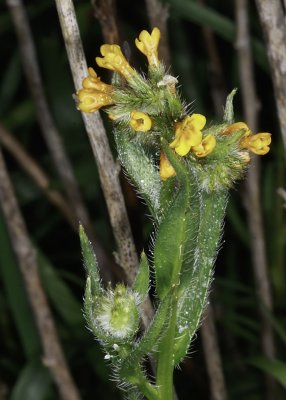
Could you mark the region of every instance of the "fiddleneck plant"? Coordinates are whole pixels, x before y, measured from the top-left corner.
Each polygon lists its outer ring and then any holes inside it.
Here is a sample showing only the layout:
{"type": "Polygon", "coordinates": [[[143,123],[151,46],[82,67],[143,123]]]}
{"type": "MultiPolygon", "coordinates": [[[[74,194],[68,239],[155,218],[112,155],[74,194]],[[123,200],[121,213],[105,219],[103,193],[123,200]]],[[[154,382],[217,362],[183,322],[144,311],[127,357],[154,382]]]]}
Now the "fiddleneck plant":
{"type": "Polygon", "coordinates": [[[156,229],[149,261],[143,251],[136,279],[132,288],[120,283],[114,288],[104,289],[100,280],[96,257],[82,226],[79,230],[87,279],[84,303],[84,311],[89,328],[100,342],[113,369],[115,378],[126,393],[127,399],[138,399],[144,396],[148,399],[169,400],[173,399],[173,370],[186,356],[191,341],[200,323],[213,275],[213,268],[221,235],[221,231],[229,190],[235,182],[243,176],[250,162],[250,152],[262,155],[268,153],[272,135],[268,133],[253,134],[244,122],[233,122],[233,103],[234,90],[227,98],[223,121],[216,125],[208,124],[205,115],[189,112],[190,108],[181,98],[177,90],[177,79],[167,73],[158,57],[159,29],[154,27],[151,34],[143,30],[135,41],[136,46],[148,59],[148,72],[146,76],[140,74],[129,64],[118,45],[103,45],[100,49],[102,57],[96,57],[97,65],[115,72],[112,85],[102,82],[93,69],[89,68],[87,77],[83,80],[82,89],[77,92],[77,108],[84,112],[94,112],[103,107],[114,124],[114,133],[119,159],[124,169],[148,207],[156,229]],[[144,333],[140,327],[140,317],[142,305],[148,294],[150,282],[149,270],[153,271],[156,297],[154,303],[154,317],[144,333]],[[144,361],[151,356],[154,361],[155,369],[153,378],[148,377],[144,367],[144,361]]]}

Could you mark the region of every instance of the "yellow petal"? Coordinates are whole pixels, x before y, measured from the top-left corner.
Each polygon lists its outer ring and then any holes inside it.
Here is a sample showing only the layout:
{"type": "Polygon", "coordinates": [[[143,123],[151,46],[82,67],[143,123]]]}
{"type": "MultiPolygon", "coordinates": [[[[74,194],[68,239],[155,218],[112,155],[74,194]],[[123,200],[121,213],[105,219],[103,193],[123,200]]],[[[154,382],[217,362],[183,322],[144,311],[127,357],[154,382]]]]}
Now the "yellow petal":
{"type": "Polygon", "coordinates": [[[260,155],[264,155],[268,153],[270,149],[269,144],[270,146],[271,140],[271,134],[269,133],[259,133],[257,134],[245,137],[240,141],[240,145],[241,147],[249,150],[256,154],[260,155]]]}
{"type": "Polygon", "coordinates": [[[175,139],[171,142],[169,146],[175,149],[176,153],[181,156],[185,156],[190,151],[191,147],[196,146],[200,144],[202,140],[202,134],[201,129],[206,125],[206,119],[203,115],[199,114],[193,114],[192,116],[188,116],[182,121],[176,124],[175,139]]]}
{"type": "Polygon", "coordinates": [[[228,126],[223,130],[221,134],[224,135],[231,135],[241,130],[243,130],[245,131],[244,136],[248,136],[251,134],[251,130],[249,128],[246,123],[242,122],[237,122],[228,126]]]}
{"type": "Polygon", "coordinates": [[[114,45],[105,44],[101,46],[100,51],[103,57],[96,57],[96,61],[99,66],[117,72],[123,76],[128,80],[132,78],[136,72],[129,64],[122,52],[120,46],[114,45]]]}
{"type": "Polygon", "coordinates": [[[130,126],[136,131],[146,132],[150,130],[152,126],[152,121],[148,115],[142,112],[138,111],[132,111],[130,115],[131,119],[130,120],[130,126]]]}
{"type": "Polygon", "coordinates": [[[89,75],[83,80],[82,84],[83,88],[88,89],[94,89],[102,92],[109,93],[110,93],[112,89],[112,85],[107,84],[101,81],[100,77],[98,77],[96,73],[93,69],[94,68],[88,68],[88,71],[89,75]]]}
{"type": "Polygon", "coordinates": [[[192,147],[192,151],[194,152],[197,157],[201,158],[206,156],[212,152],[216,145],[216,140],[214,136],[212,135],[207,135],[202,141],[200,144],[200,145],[192,147]]]}
{"type": "Polygon", "coordinates": [[[149,65],[156,66],[160,65],[159,64],[158,55],[158,48],[160,37],[160,30],[156,27],[152,30],[151,34],[145,30],[142,31],[139,35],[139,39],[135,38],[135,44],[138,49],[147,57],[149,65]]]}
{"type": "Polygon", "coordinates": [[[173,167],[169,161],[166,156],[163,152],[161,152],[160,157],[160,178],[164,181],[171,177],[175,176],[176,174],[176,173],[173,167]]]}
{"type": "Polygon", "coordinates": [[[200,114],[192,114],[190,117],[189,124],[192,124],[195,128],[200,130],[203,129],[206,123],[206,117],[204,115],[200,114]]]}
{"type": "Polygon", "coordinates": [[[94,112],[101,108],[102,107],[109,105],[111,105],[113,101],[112,100],[111,96],[105,93],[96,91],[92,89],[81,89],[81,90],[77,92],[77,97],[78,101],[77,108],[82,111],[85,112],[94,112]]]}

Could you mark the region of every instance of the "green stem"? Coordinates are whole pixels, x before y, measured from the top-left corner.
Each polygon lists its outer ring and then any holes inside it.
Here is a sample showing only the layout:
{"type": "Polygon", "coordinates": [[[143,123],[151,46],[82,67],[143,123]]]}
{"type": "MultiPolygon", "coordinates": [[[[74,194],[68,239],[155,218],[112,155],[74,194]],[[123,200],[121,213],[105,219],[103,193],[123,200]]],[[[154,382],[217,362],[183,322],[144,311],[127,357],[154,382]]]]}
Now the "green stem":
{"type": "Polygon", "coordinates": [[[137,373],[138,381],[137,386],[143,394],[148,400],[158,400],[158,389],[148,381],[141,369],[139,366],[139,369],[137,373]]]}
{"type": "Polygon", "coordinates": [[[172,312],[169,325],[166,333],[162,339],[159,346],[159,352],[157,374],[157,379],[158,395],[159,393],[158,399],[163,400],[173,400],[173,379],[174,357],[174,343],[176,330],[177,314],[177,305],[178,301],[177,294],[173,294],[172,308],[172,312]]]}

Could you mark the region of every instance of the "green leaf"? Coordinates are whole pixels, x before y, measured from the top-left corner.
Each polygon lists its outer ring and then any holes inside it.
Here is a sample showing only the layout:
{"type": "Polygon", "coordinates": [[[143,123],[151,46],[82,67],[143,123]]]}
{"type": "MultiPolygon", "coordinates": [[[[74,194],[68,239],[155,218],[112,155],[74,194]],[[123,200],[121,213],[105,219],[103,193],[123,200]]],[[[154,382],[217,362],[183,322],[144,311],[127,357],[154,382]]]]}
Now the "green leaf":
{"type": "Polygon", "coordinates": [[[87,273],[90,278],[90,285],[91,294],[94,293],[100,294],[101,290],[100,279],[98,271],[98,265],[96,257],[92,245],[87,236],[82,225],[80,225],[79,230],[80,239],[83,258],[85,268],[87,273]]]}
{"type": "Polygon", "coordinates": [[[37,359],[30,362],[23,368],[13,389],[11,395],[10,400],[45,400],[55,398],[55,393],[53,394],[52,384],[52,380],[48,369],[44,367],[41,361],[37,359]]]}
{"type": "Polygon", "coordinates": [[[200,195],[201,199],[200,222],[195,253],[195,257],[189,284],[184,292],[180,294],[178,305],[178,316],[177,333],[175,341],[175,365],[179,363],[186,353],[190,342],[195,333],[198,328],[205,305],[212,277],[212,270],[216,255],[221,233],[221,229],[227,201],[227,193],[222,191],[209,193],[202,192],[200,195]]]}
{"type": "Polygon", "coordinates": [[[179,183],[179,188],[175,197],[167,212],[163,218],[159,226],[155,243],[154,252],[154,265],[156,280],[156,291],[159,298],[162,299],[167,295],[173,285],[178,285],[180,271],[183,259],[184,246],[186,237],[186,213],[189,206],[190,190],[189,174],[187,170],[174,154],[168,146],[162,145],[167,157],[175,169],[179,183]]]}
{"type": "Polygon", "coordinates": [[[15,53],[12,57],[3,75],[2,80],[0,84],[0,100],[1,108],[0,112],[1,116],[4,116],[9,108],[20,82],[21,76],[21,70],[19,54],[15,53]]]}
{"type": "Polygon", "coordinates": [[[271,360],[263,357],[254,357],[249,360],[250,364],[269,374],[286,389],[286,363],[276,359],[271,360]]]}
{"type": "Polygon", "coordinates": [[[143,250],[141,255],[141,259],[137,275],[133,286],[133,290],[140,295],[140,296],[142,300],[147,296],[149,289],[149,268],[148,261],[146,255],[143,250]]]}
{"type": "Polygon", "coordinates": [[[56,311],[58,312],[62,319],[64,321],[70,326],[74,327],[83,325],[84,320],[83,319],[81,309],[81,304],[75,297],[71,291],[68,286],[58,274],[55,269],[50,263],[48,259],[38,250],[37,253],[37,257],[39,266],[39,270],[43,286],[56,311]]]}
{"type": "Polygon", "coordinates": [[[115,129],[114,132],[119,158],[128,176],[129,177],[148,207],[154,219],[156,219],[160,211],[160,193],[161,183],[159,173],[152,156],[146,154],[146,152],[142,144],[135,140],[130,139],[127,133],[115,129]]]}
{"type": "Polygon", "coordinates": [[[0,271],[4,287],[15,324],[23,349],[27,358],[30,358],[41,352],[41,346],[38,334],[22,278],[14,253],[11,247],[10,240],[1,211],[0,211],[0,271]]]}
{"type": "Polygon", "coordinates": [[[233,89],[231,93],[227,96],[223,119],[224,121],[225,122],[229,124],[233,123],[234,119],[233,100],[234,97],[237,91],[237,89],[233,89]]]}

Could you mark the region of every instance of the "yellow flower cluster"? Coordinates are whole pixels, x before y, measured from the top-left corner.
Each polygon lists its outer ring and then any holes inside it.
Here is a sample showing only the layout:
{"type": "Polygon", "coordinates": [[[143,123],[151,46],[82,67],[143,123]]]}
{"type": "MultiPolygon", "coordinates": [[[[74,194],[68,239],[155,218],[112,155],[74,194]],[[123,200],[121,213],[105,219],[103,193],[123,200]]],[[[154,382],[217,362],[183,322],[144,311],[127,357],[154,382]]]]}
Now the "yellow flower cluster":
{"type": "MultiPolygon", "coordinates": [[[[83,88],[77,92],[77,99],[78,101],[77,108],[84,112],[94,112],[103,107],[113,104],[112,97],[112,85],[110,85],[103,83],[92,68],[88,68],[89,76],[83,80],[83,88]]],[[[105,44],[101,46],[100,50],[102,57],[96,57],[96,62],[100,67],[108,69],[118,73],[124,77],[128,81],[132,80],[136,75],[137,73],[135,69],[131,67],[121,50],[120,46],[113,44],[105,44]]],[[[159,66],[158,53],[158,46],[160,38],[160,32],[158,28],[154,28],[150,35],[145,29],[139,35],[139,39],[134,40],[137,47],[147,58],[150,66],[159,66]]]]}
{"type": "Polygon", "coordinates": [[[245,130],[244,135],[240,141],[240,147],[244,149],[248,150],[258,155],[264,155],[268,153],[270,149],[269,145],[271,144],[271,134],[266,132],[255,134],[253,135],[251,131],[247,125],[243,122],[237,122],[227,127],[222,133],[226,135],[232,134],[240,130],[245,130]]]}
{"type": "MultiPolygon", "coordinates": [[[[174,127],[174,137],[169,145],[171,149],[181,157],[187,156],[190,152],[200,159],[212,153],[217,143],[215,135],[209,134],[204,137],[202,132],[206,124],[206,119],[204,115],[194,113],[194,114],[187,116],[181,121],[176,123],[174,127]]],[[[113,97],[113,86],[102,82],[93,69],[89,68],[87,77],[83,80],[82,89],[77,92],[77,108],[82,111],[87,112],[93,112],[105,106],[109,106],[116,103],[113,97]]],[[[121,50],[120,46],[113,44],[103,44],[100,49],[102,57],[97,57],[96,61],[99,66],[116,72],[134,85],[137,81],[138,74],[136,70],[131,67],[121,50]]],[[[232,135],[240,131],[244,132],[242,137],[239,142],[239,146],[244,150],[249,150],[257,154],[263,155],[268,153],[271,141],[271,137],[270,133],[259,133],[254,136],[248,126],[243,122],[237,122],[226,127],[219,135],[222,137],[228,135],[232,135]]],[[[146,56],[150,67],[155,68],[159,67],[160,63],[158,57],[158,49],[160,37],[160,30],[155,27],[150,34],[144,29],[135,40],[136,47],[146,56]]],[[[135,132],[147,132],[151,130],[156,121],[143,111],[134,109],[130,111],[129,125],[135,132]]],[[[160,160],[160,176],[163,181],[177,174],[165,154],[161,151],[160,160]]],[[[158,83],[158,87],[165,86],[165,80],[170,75],[165,75],[164,79],[158,83]]],[[[242,151],[242,156],[246,161],[249,157],[248,151],[242,151]]],[[[111,120],[118,117],[112,114],[112,109],[110,115],[111,120]]],[[[175,84],[172,80],[172,87],[175,95],[175,84]]]]}

